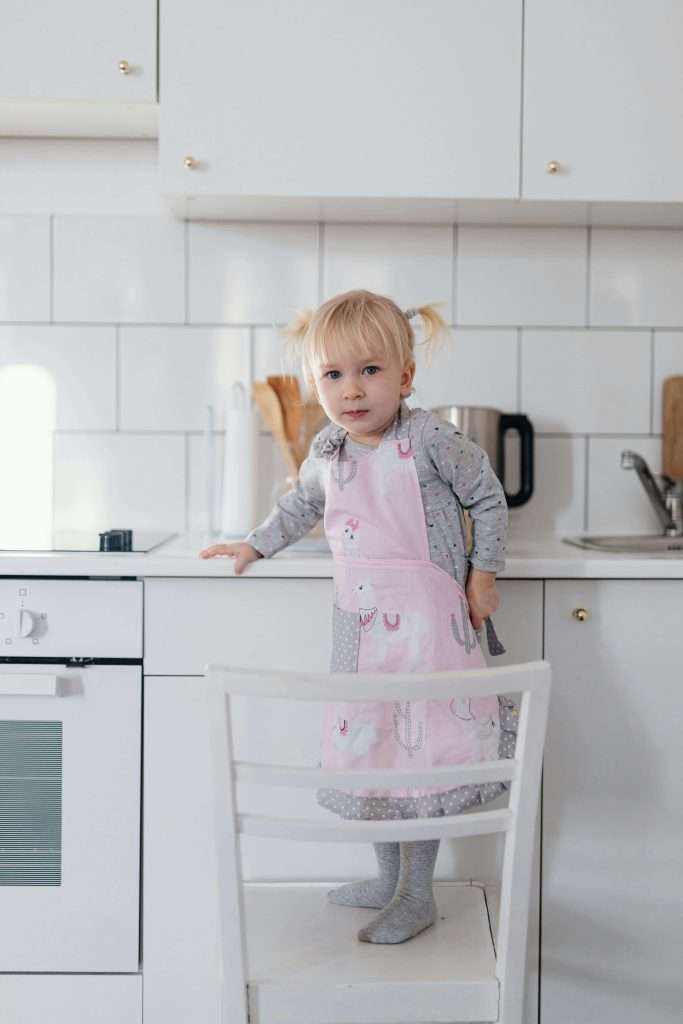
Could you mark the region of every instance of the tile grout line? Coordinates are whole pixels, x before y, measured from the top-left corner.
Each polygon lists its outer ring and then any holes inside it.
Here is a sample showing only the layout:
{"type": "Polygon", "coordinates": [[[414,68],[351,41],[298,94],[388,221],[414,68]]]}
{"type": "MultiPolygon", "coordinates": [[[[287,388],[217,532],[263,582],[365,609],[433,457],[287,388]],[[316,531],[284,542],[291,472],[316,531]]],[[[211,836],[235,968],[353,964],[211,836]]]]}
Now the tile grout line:
{"type": "Polygon", "coordinates": [[[587,225],[586,244],[586,268],[585,291],[585,327],[590,329],[591,313],[591,274],[592,252],[592,227],[587,225]]]}
{"type": "Polygon", "coordinates": [[[458,268],[459,232],[459,228],[457,224],[453,224],[452,247],[452,260],[453,262],[451,280],[451,319],[453,324],[456,324],[457,314],[456,310],[457,298],[458,268]]]}
{"type": "Polygon", "coordinates": [[[184,272],[183,276],[184,282],[184,324],[189,326],[190,320],[190,314],[189,275],[189,258],[190,254],[189,225],[189,221],[185,219],[184,226],[184,272]]]}
{"type": "Polygon", "coordinates": [[[49,322],[54,324],[54,218],[55,214],[50,214],[49,221],[49,322]]]}
{"type": "Polygon", "coordinates": [[[590,444],[590,435],[585,435],[584,454],[585,463],[584,468],[584,522],[583,529],[586,533],[589,528],[589,483],[590,479],[589,472],[590,444]]]}
{"type": "Polygon", "coordinates": [[[523,330],[520,326],[516,331],[517,337],[517,393],[516,397],[517,405],[517,412],[522,412],[522,390],[523,386],[522,377],[522,369],[523,361],[522,357],[523,335],[523,330]]]}
{"type": "Polygon", "coordinates": [[[324,258],[325,228],[325,221],[318,222],[318,258],[317,262],[318,268],[318,306],[322,303],[325,292],[324,283],[324,271],[325,273],[324,258]]]}
{"type": "Polygon", "coordinates": [[[120,336],[120,325],[114,325],[115,335],[115,372],[114,376],[115,390],[115,432],[120,432],[121,423],[120,414],[121,382],[120,363],[121,359],[120,336]]]}
{"type": "Polygon", "coordinates": [[[654,399],[655,377],[655,332],[653,328],[650,333],[650,394],[649,398],[650,404],[650,433],[654,435],[654,399]]]}

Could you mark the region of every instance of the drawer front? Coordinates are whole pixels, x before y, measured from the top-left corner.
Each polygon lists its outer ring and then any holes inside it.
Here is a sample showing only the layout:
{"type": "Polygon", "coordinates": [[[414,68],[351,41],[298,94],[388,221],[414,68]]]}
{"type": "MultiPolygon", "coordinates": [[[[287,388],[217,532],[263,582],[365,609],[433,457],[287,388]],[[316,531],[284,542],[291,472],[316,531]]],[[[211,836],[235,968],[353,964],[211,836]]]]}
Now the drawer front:
{"type": "Polygon", "coordinates": [[[149,579],[145,585],[145,675],[202,675],[207,662],[216,662],[238,666],[325,671],[329,668],[333,584],[331,579],[149,579]]]}
{"type": "Polygon", "coordinates": [[[0,657],[27,658],[57,657],[142,658],[142,583],[138,581],[17,578],[0,578],[0,657]]]}

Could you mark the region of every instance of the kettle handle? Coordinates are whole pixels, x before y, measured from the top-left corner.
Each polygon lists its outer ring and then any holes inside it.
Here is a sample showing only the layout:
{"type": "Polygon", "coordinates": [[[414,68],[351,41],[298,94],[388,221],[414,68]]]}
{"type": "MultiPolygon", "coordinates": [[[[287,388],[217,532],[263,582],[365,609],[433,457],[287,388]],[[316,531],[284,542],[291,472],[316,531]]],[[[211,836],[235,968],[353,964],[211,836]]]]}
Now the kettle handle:
{"type": "Polygon", "coordinates": [[[506,501],[510,507],[520,506],[527,502],[533,493],[534,483],[534,433],[532,425],[526,415],[515,413],[501,413],[500,417],[498,443],[498,463],[500,467],[501,480],[504,488],[505,472],[505,434],[510,428],[518,431],[521,443],[520,488],[518,492],[511,495],[505,492],[506,501]]]}

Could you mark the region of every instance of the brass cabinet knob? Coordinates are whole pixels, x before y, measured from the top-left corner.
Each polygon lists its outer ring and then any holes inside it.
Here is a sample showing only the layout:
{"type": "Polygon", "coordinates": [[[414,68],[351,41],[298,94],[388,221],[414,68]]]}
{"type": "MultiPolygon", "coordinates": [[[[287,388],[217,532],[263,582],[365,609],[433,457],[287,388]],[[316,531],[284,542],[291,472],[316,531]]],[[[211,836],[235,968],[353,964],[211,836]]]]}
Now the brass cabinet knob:
{"type": "Polygon", "coordinates": [[[130,73],[130,66],[127,60],[123,60],[119,62],[119,70],[121,74],[126,75],[130,73]]]}
{"type": "Polygon", "coordinates": [[[584,622],[588,617],[588,613],[586,609],[582,608],[577,608],[573,610],[572,615],[580,622],[584,622]]]}
{"type": "Polygon", "coordinates": [[[197,162],[194,157],[190,156],[186,156],[183,162],[185,167],[189,169],[193,169],[197,166],[197,162]]]}
{"type": "Polygon", "coordinates": [[[546,165],[546,169],[547,173],[554,174],[560,171],[560,166],[559,162],[555,161],[549,161],[546,165]]]}

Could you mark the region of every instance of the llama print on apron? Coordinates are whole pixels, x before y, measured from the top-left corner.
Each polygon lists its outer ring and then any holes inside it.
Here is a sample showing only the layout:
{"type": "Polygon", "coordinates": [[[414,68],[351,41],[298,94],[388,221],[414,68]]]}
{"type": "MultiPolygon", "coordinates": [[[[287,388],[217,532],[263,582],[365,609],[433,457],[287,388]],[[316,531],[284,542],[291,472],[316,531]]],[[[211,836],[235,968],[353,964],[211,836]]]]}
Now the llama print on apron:
{"type": "MultiPolygon", "coordinates": [[[[466,595],[459,583],[430,560],[421,493],[409,438],[398,439],[391,430],[376,448],[356,460],[339,447],[328,463],[324,524],[334,561],[335,602],[331,671],[361,672],[433,671],[487,667],[478,636],[471,624],[466,595]]],[[[425,768],[498,758],[500,725],[498,697],[486,698],[326,704],[320,762],[325,768],[425,768]]],[[[444,786],[351,790],[358,797],[413,797],[443,792],[444,786]]]]}

